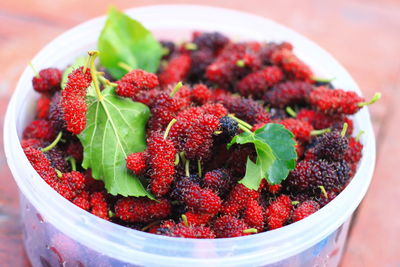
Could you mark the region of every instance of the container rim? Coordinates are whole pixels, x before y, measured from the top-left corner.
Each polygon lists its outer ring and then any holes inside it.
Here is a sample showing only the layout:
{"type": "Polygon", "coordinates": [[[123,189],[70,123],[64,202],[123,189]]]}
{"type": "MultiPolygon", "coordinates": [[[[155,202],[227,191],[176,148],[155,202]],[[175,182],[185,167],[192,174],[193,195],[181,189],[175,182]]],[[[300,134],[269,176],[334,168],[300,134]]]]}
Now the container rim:
{"type": "MultiPolygon", "coordinates": [[[[7,109],[4,126],[4,147],[7,161],[18,187],[22,192],[47,221],[72,238],[82,244],[109,256],[120,260],[135,263],[141,258],[155,258],[159,261],[172,259],[186,263],[196,264],[200,263],[217,264],[223,259],[225,264],[236,264],[241,261],[262,258],[264,263],[272,263],[294,255],[310,247],[329,235],[349,218],[364,197],[371,180],[375,163],[375,139],[368,110],[364,108],[355,117],[355,123],[360,124],[366,133],[360,140],[364,144],[363,155],[356,174],[343,192],[321,210],[302,220],[279,229],[244,237],[209,240],[183,239],[155,235],[123,227],[101,219],[77,207],[58,194],[43,181],[30,164],[24,154],[18,138],[17,122],[20,118],[21,107],[27,100],[23,98],[27,91],[26,82],[34,75],[27,67],[21,76],[7,109]],[[178,247],[183,250],[196,246],[199,252],[208,253],[217,247],[219,251],[228,253],[246,242],[246,252],[226,257],[195,257],[191,255],[185,258],[153,253],[149,253],[143,244],[145,241],[147,248],[172,251],[178,247]],[[259,249],[270,247],[276,246],[274,250],[259,249]],[[97,227],[87,227],[94,222],[97,227]]],[[[209,17],[212,26],[212,17],[217,15],[229,22],[234,18],[239,18],[249,24],[267,25],[291,37],[296,48],[306,47],[325,60],[337,76],[333,84],[342,83],[347,85],[347,89],[361,93],[356,83],[342,66],[327,52],[310,40],[284,26],[265,18],[243,12],[221,8],[195,5],[155,5],[125,10],[126,13],[138,19],[151,28],[158,27],[152,19],[161,12],[170,13],[171,20],[178,16],[182,20],[192,17],[196,20],[198,16],[209,17]]],[[[66,41],[77,39],[73,36],[81,37],[80,30],[101,26],[106,18],[102,16],[88,21],[69,30],[52,41],[35,56],[33,62],[41,64],[48,51],[66,41]]],[[[190,23],[181,27],[191,28],[190,23]]],[[[166,26],[171,26],[167,20],[166,26]]]]}

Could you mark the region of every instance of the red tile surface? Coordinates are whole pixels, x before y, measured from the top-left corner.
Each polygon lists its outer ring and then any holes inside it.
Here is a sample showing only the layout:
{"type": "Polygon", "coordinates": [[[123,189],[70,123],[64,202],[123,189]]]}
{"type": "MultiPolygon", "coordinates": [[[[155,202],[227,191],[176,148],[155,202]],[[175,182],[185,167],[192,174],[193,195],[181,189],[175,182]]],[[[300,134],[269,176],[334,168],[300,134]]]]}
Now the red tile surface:
{"type": "MultiPolygon", "coordinates": [[[[332,53],[350,72],[359,84],[366,96],[372,96],[375,91],[381,91],[384,95],[382,100],[371,108],[378,144],[378,161],[373,183],[365,200],[362,204],[349,240],[347,251],[342,262],[342,266],[400,266],[400,217],[397,213],[397,201],[400,197],[400,180],[392,169],[399,159],[400,147],[397,134],[400,130],[400,91],[400,62],[398,54],[400,50],[400,2],[396,0],[375,1],[371,0],[336,0],[260,1],[254,0],[240,1],[236,0],[220,1],[206,0],[202,1],[174,1],[174,3],[184,3],[205,4],[236,9],[253,13],[273,19],[294,29],[312,39],[332,53]]],[[[14,0],[0,2],[0,74],[0,124],[2,125],[6,105],[21,72],[37,51],[49,41],[68,28],[95,16],[102,15],[109,4],[109,1],[45,0],[40,1],[14,0]]],[[[17,190],[6,164],[2,145],[0,151],[0,266],[27,266],[29,262],[24,258],[19,222],[17,190]]],[[[126,8],[151,4],[166,4],[166,1],[154,0],[146,1],[142,0],[132,1],[112,1],[117,7],[126,8]]]]}

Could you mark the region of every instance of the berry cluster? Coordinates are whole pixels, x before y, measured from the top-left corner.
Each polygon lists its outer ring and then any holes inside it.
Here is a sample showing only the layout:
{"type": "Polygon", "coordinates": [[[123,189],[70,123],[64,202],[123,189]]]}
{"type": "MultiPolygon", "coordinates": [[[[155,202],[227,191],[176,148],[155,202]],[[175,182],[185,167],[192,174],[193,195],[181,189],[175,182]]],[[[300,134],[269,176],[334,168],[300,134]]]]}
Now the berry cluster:
{"type": "Polygon", "coordinates": [[[64,90],[60,91],[61,71],[53,68],[42,70],[33,80],[33,89],[42,94],[37,103],[36,117],[23,132],[22,146],[29,161],[44,181],[77,206],[101,218],[132,228],[160,235],[191,238],[222,238],[243,236],[279,228],[307,217],[334,199],[347,185],[355,173],[362,154],[363,146],[358,137],[352,137],[353,123],[349,115],[356,113],[360,108],[377,100],[378,96],[368,102],[356,94],[313,81],[314,76],[310,68],[296,56],[290,43],[234,42],[220,33],[194,32],[191,41],[178,45],[168,41],[160,42],[166,51],[157,74],[148,73],[142,70],[132,70],[114,83],[116,95],[145,104],[150,108],[151,116],[147,125],[147,147],[145,151],[127,154],[126,169],[138,178],[156,199],[116,196],[108,194],[102,182],[94,179],[90,171],[82,168],[83,149],[76,135],[85,130],[86,92],[92,81],[89,68],[77,68],[70,74],[64,90]],[[228,151],[227,146],[234,136],[241,133],[245,124],[254,131],[271,122],[281,124],[294,134],[298,158],[296,167],[281,184],[272,185],[263,179],[258,190],[253,190],[237,182],[245,176],[247,159],[255,160],[257,155],[253,145],[233,145],[228,151]]]}

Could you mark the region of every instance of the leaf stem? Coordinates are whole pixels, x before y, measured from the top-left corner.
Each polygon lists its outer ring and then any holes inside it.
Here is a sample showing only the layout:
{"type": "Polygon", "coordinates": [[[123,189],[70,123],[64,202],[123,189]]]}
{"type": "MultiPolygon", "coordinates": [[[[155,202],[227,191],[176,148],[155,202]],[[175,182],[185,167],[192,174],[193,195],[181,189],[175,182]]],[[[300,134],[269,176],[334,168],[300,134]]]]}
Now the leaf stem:
{"type": "Polygon", "coordinates": [[[185,214],[182,214],[181,216],[183,224],[187,227],[189,227],[189,225],[187,217],[185,214]]]}
{"type": "Polygon", "coordinates": [[[331,129],[329,128],[324,128],[326,129],[315,130],[311,131],[310,134],[312,136],[316,136],[331,132],[331,129]]]}
{"type": "Polygon", "coordinates": [[[62,137],[62,131],[60,131],[55,139],[51,144],[46,147],[41,149],[42,152],[46,152],[49,151],[55,147],[61,139],[62,137]]]}
{"type": "Polygon", "coordinates": [[[297,115],[297,113],[289,106],[287,106],[286,109],[285,109],[288,114],[292,117],[296,117],[297,115]]]}
{"type": "Polygon", "coordinates": [[[238,118],[232,114],[230,114],[227,116],[233,119],[239,123],[237,124],[240,124],[244,126],[249,129],[252,129],[252,126],[248,123],[238,118]]]}
{"type": "Polygon", "coordinates": [[[243,230],[243,233],[256,233],[259,231],[255,228],[251,228],[243,230]]]}
{"type": "Polygon", "coordinates": [[[72,157],[68,157],[68,161],[70,162],[72,170],[75,171],[76,171],[77,167],[76,169],[76,162],[75,158],[71,156],[72,157]]]}
{"type": "Polygon", "coordinates": [[[187,160],[185,162],[185,174],[188,178],[190,176],[190,172],[189,167],[190,162],[191,161],[187,160]]]}
{"type": "Polygon", "coordinates": [[[358,103],[357,105],[358,107],[362,107],[373,104],[374,103],[378,101],[381,97],[381,93],[380,92],[376,92],[378,93],[375,93],[373,97],[370,101],[358,103]]]}
{"type": "Polygon", "coordinates": [[[343,128],[341,132],[341,136],[344,137],[345,137],[348,127],[348,125],[346,122],[343,124],[343,128]]]}
{"type": "Polygon", "coordinates": [[[183,84],[182,82],[178,82],[175,86],[171,93],[170,94],[171,99],[173,97],[174,97],[175,94],[180,90],[183,85],[183,84]]]}
{"type": "Polygon", "coordinates": [[[40,76],[38,72],[33,65],[32,62],[29,62],[29,65],[34,73],[34,75],[36,78],[40,78],[40,76]]]}
{"type": "Polygon", "coordinates": [[[98,77],[101,83],[103,83],[103,85],[108,86],[116,87],[117,85],[117,83],[112,82],[107,79],[100,74],[99,76],[98,74],[98,77]]]}
{"type": "Polygon", "coordinates": [[[356,141],[359,141],[361,137],[364,133],[365,133],[362,129],[357,135],[355,138],[356,141]]]}
{"type": "Polygon", "coordinates": [[[97,96],[98,100],[101,101],[102,101],[104,97],[103,96],[101,93],[99,86],[97,77],[96,72],[95,64],[95,60],[99,53],[98,51],[94,50],[88,52],[90,59],[90,71],[93,82],[97,96]]]}
{"type": "Polygon", "coordinates": [[[133,68],[127,64],[121,61],[122,62],[118,62],[118,66],[125,70],[125,71],[129,72],[133,70],[133,68]]]}
{"type": "Polygon", "coordinates": [[[168,125],[164,133],[164,136],[163,137],[165,141],[167,137],[171,128],[173,125],[173,124],[177,122],[177,121],[175,118],[171,120],[168,125]]]}
{"type": "Polygon", "coordinates": [[[201,161],[199,160],[197,160],[198,174],[201,179],[202,176],[202,172],[201,161]]]}
{"type": "Polygon", "coordinates": [[[238,127],[245,132],[252,134],[254,133],[251,131],[251,130],[240,124],[238,124],[238,127]]]}

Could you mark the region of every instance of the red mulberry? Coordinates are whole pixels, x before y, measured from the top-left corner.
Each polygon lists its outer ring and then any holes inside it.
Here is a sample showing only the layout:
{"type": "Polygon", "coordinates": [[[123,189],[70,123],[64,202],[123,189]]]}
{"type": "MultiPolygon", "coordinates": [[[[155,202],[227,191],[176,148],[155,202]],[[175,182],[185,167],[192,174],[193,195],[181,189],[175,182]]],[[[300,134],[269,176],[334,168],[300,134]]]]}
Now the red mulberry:
{"type": "Polygon", "coordinates": [[[256,72],[251,73],[238,82],[236,86],[236,90],[243,96],[252,96],[256,98],[261,98],[268,89],[276,84],[283,79],[283,74],[279,67],[273,66],[268,66],[263,69],[256,72]]]}
{"type": "Polygon", "coordinates": [[[307,65],[296,56],[291,50],[287,49],[279,49],[274,52],[271,56],[272,63],[282,67],[281,68],[293,79],[303,80],[306,81],[310,81],[313,74],[311,70],[308,65],[307,65]]]}
{"type": "Polygon", "coordinates": [[[68,80],[66,84],[65,88],[62,92],[61,104],[68,131],[72,133],[77,134],[81,133],[84,129],[86,125],[86,114],[87,108],[85,100],[86,92],[92,81],[89,68],[88,70],[87,68],[85,73],[83,73],[83,67],[82,67],[75,70],[68,76],[68,80]]]}
{"type": "Polygon", "coordinates": [[[25,129],[23,133],[23,138],[26,139],[32,138],[35,139],[39,139],[45,141],[52,141],[56,137],[57,133],[53,127],[51,122],[47,120],[42,119],[38,119],[31,122],[25,129]]]}
{"type": "Polygon", "coordinates": [[[181,55],[175,57],[171,59],[166,67],[159,75],[159,79],[161,86],[165,86],[178,83],[180,81],[184,80],[190,70],[191,62],[190,56],[185,54],[181,54],[181,55]]]}
{"type": "Polygon", "coordinates": [[[246,223],[239,219],[229,215],[225,215],[217,219],[214,224],[214,231],[217,237],[220,238],[238,237],[241,236],[249,235],[250,233],[245,231],[250,228],[249,227],[246,223]]]}
{"type": "Polygon", "coordinates": [[[264,101],[272,107],[283,108],[287,106],[301,104],[305,104],[307,101],[309,95],[313,88],[311,84],[301,81],[286,81],[275,86],[270,90],[265,93],[264,97],[264,101]]]}
{"type": "Polygon", "coordinates": [[[149,73],[143,70],[135,69],[123,76],[120,80],[116,82],[117,86],[115,92],[119,95],[125,97],[132,97],[138,93],[139,91],[152,89],[158,86],[159,84],[158,78],[155,74],[149,73]]]}
{"type": "Polygon", "coordinates": [[[281,227],[289,220],[291,213],[292,209],[292,205],[291,201],[289,197],[285,195],[281,195],[267,207],[266,212],[266,216],[267,224],[270,230],[276,229],[281,227]]]}
{"type": "Polygon", "coordinates": [[[317,202],[313,201],[306,201],[302,203],[293,211],[293,213],[292,218],[294,222],[296,222],[305,218],[319,210],[319,206],[317,202]]]}
{"type": "Polygon", "coordinates": [[[132,222],[136,222],[149,223],[155,220],[163,219],[169,216],[171,212],[171,206],[169,202],[165,199],[158,199],[158,201],[154,201],[146,198],[123,198],[117,201],[115,205],[115,212],[116,216],[125,221],[132,222]]]}
{"type": "Polygon", "coordinates": [[[106,194],[103,192],[95,192],[90,195],[90,201],[91,209],[91,213],[103,219],[108,220],[109,220],[108,205],[106,199],[106,194]]]}
{"type": "Polygon", "coordinates": [[[81,191],[72,201],[72,203],[81,208],[87,211],[91,210],[90,209],[90,196],[88,192],[86,191],[81,191]]]}
{"type": "Polygon", "coordinates": [[[258,202],[258,201],[252,199],[247,202],[244,212],[243,217],[244,222],[248,224],[251,227],[256,228],[259,232],[263,231],[264,225],[264,211],[262,207],[258,202]]]}
{"type": "Polygon", "coordinates": [[[36,108],[37,118],[42,119],[46,119],[48,116],[49,111],[50,107],[51,99],[50,97],[46,95],[42,95],[37,102],[36,108]]]}
{"type": "Polygon", "coordinates": [[[340,89],[329,89],[325,87],[317,87],[310,95],[310,103],[321,111],[328,114],[346,114],[350,115],[355,113],[362,107],[362,103],[366,100],[359,96],[354,92],[348,91],[344,91],[340,89]]]}
{"type": "Polygon", "coordinates": [[[192,89],[190,97],[193,102],[199,105],[205,104],[206,103],[211,99],[212,93],[208,87],[206,85],[202,84],[197,84],[192,89]]]}
{"type": "Polygon", "coordinates": [[[162,134],[159,132],[155,132],[148,138],[147,143],[148,147],[147,152],[149,156],[149,166],[151,169],[150,179],[151,177],[150,185],[151,191],[157,196],[162,196],[168,193],[170,189],[171,183],[173,182],[175,171],[174,165],[176,150],[173,145],[172,141],[164,139],[162,134]]]}
{"type": "Polygon", "coordinates": [[[60,89],[60,85],[62,76],[62,72],[59,69],[53,68],[42,69],[38,74],[38,77],[35,76],[32,80],[33,88],[36,91],[42,93],[50,93],[60,89]]]}
{"type": "Polygon", "coordinates": [[[139,175],[145,170],[146,166],[146,160],[145,153],[143,152],[139,152],[135,153],[129,154],[126,160],[127,164],[127,168],[131,170],[134,174],[139,175]]]}

